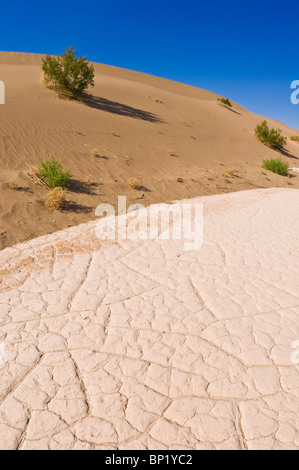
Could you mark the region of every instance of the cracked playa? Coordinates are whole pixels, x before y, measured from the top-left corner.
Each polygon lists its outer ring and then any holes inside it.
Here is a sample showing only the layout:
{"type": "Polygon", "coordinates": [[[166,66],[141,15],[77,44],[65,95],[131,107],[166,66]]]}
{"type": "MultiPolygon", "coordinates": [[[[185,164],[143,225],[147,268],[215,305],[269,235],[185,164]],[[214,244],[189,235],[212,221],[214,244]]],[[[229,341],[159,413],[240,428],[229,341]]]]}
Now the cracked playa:
{"type": "Polygon", "coordinates": [[[182,241],[149,240],[102,243],[94,236],[96,221],[37,239],[0,252],[0,340],[5,346],[4,362],[0,367],[0,447],[6,449],[299,449],[299,366],[291,362],[292,344],[299,339],[299,281],[298,220],[299,190],[268,189],[199,198],[205,209],[205,227],[204,244],[200,251],[184,251],[182,241]]]}

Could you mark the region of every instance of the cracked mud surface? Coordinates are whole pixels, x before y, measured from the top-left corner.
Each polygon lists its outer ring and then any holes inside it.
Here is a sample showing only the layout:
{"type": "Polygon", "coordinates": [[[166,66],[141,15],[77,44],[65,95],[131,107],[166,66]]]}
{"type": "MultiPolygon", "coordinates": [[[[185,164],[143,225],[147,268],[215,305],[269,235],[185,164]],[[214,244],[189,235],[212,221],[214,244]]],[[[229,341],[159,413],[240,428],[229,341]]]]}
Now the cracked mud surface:
{"type": "Polygon", "coordinates": [[[0,339],[5,345],[5,362],[0,368],[0,449],[299,449],[299,366],[291,363],[291,343],[299,339],[299,208],[299,190],[272,189],[201,198],[205,213],[204,247],[197,251],[184,251],[182,241],[121,241],[104,245],[94,236],[95,221],[0,252],[0,339]]]}

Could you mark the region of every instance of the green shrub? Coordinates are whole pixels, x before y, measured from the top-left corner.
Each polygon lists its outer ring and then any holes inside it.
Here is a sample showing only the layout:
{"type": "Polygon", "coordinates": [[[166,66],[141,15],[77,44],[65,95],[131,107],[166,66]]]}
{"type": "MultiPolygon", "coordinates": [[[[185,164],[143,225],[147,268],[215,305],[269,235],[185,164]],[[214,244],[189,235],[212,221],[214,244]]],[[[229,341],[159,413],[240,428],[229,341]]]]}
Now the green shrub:
{"type": "Polygon", "coordinates": [[[39,174],[42,179],[47,185],[49,188],[64,187],[66,186],[70,178],[70,170],[63,171],[62,166],[60,162],[51,157],[50,159],[46,159],[40,162],[39,169],[39,174]]]}
{"type": "Polygon", "coordinates": [[[291,136],[289,137],[291,141],[294,141],[299,142],[299,136],[295,135],[296,136],[291,136]]]}
{"type": "Polygon", "coordinates": [[[288,163],[279,158],[275,159],[265,159],[263,162],[263,167],[268,170],[283,176],[287,176],[288,174],[289,167],[288,163]]]}
{"type": "Polygon", "coordinates": [[[221,98],[220,100],[218,97],[218,101],[227,106],[232,107],[232,104],[229,99],[225,98],[221,98]]]}
{"type": "Polygon", "coordinates": [[[284,148],[285,145],[287,140],[281,133],[281,129],[275,129],[273,128],[269,129],[266,119],[261,124],[257,125],[255,129],[255,134],[259,141],[260,141],[271,148],[276,149],[280,149],[284,148]]]}
{"type": "Polygon", "coordinates": [[[46,85],[54,89],[58,94],[66,95],[77,99],[81,97],[83,93],[87,90],[89,86],[94,86],[94,67],[87,62],[86,57],[76,57],[76,51],[69,46],[65,52],[60,56],[55,57],[47,55],[45,59],[42,59],[43,62],[42,69],[44,73],[44,81],[46,85]]]}

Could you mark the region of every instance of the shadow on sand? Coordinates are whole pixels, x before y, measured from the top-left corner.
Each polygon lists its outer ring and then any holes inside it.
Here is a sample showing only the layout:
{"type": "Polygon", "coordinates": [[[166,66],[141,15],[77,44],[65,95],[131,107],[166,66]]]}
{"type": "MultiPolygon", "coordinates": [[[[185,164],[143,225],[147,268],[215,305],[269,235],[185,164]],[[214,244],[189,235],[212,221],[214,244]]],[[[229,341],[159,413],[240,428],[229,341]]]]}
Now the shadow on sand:
{"type": "Polygon", "coordinates": [[[280,149],[279,152],[286,157],[294,159],[299,160],[299,157],[296,156],[292,154],[285,149],[280,149]]]}
{"type": "Polygon", "coordinates": [[[151,122],[156,123],[163,123],[163,121],[156,115],[150,112],[146,111],[136,108],[117,102],[106,99],[101,97],[97,97],[90,94],[84,94],[82,101],[86,106],[111,113],[151,122]]]}
{"type": "Polygon", "coordinates": [[[62,212],[73,212],[78,214],[81,213],[89,213],[94,209],[91,207],[76,203],[72,201],[68,201],[66,202],[65,202],[62,212]]]}
{"type": "Polygon", "coordinates": [[[234,113],[238,115],[242,115],[241,113],[224,104],[219,102],[218,104],[223,107],[234,113]]]}
{"type": "Polygon", "coordinates": [[[95,188],[99,187],[99,183],[86,183],[86,182],[75,179],[71,179],[68,184],[68,191],[71,192],[79,194],[96,195],[95,188]]]}

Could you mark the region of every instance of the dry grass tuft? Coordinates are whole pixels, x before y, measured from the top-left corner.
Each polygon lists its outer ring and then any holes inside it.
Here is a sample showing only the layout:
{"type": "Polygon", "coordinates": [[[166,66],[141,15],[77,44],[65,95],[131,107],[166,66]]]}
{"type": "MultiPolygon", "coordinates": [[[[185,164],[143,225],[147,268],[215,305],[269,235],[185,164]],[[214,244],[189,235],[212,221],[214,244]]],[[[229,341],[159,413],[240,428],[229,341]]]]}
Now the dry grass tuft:
{"type": "Polygon", "coordinates": [[[224,172],[223,172],[222,176],[227,177],[231,177],[235,176],[236,170],[235,168],[229,168],[224,172]]]}
{"type": "Polygon", "coordinates": [[[57,187],[53,189],[47,194],[45,201],[45,206],[51,208],[58,210],[62,209],[66,201],[66,193],[67,193],[66,189],[59,187],[57,187]]]}
{"type": "Polygon", "coordinates": [[[32,181],[32,182],[45,188],[47,188],[47,186],[46,184],[40,176],[37,168],[29,165],[30,164],[27,164],[28,168],[26,171],[24,171],[25,176],[32,181]]]}
{"type": "Polygon", "coordinates": [[[9,186],[10,189],[13,190],[18,190],[19,188],[19,186],[17,182],[12,180],[8,182],[9,186]]]}
{"type": "Polygon", "coordinates": [[[127,185],[131,188],[137,190],[138,190],[142,187],[141,186],[139,182],[136,178],[133,177],[131,178],[127,181],[127,185]]]}
{"type": "Polygon", "coordinates": [[[93,148],[91,151],[91,155],[96,157],[99,156],[99,150],[97,148],[93,148]]]}

